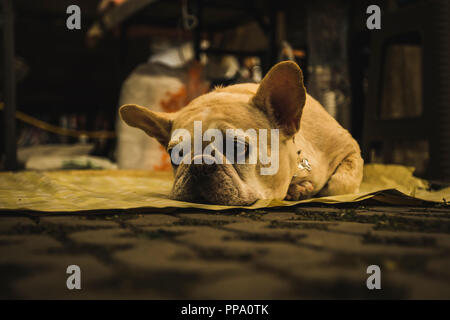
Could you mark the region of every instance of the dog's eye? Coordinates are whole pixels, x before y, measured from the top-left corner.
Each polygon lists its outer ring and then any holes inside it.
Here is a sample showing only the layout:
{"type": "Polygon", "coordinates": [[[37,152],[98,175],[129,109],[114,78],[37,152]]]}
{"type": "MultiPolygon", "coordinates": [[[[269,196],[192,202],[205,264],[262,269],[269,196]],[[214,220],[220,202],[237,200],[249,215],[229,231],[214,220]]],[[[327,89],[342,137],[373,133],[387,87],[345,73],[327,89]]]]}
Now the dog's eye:
{"type": "Polygon", "coordinates": [[[248,156],[249,148],[248,143],[245,142],[237,139],[235,139],[234,142],[234,152],[236,159],[236,163],[239,163],[246,159],[248,156]]]}
{"type": "Polygon", "coordinates": [[[249,155],[249,145],[245,140],[237,138],[235,138],[226,141],[224,152],[227,158],[231,163],[236,164],[244,164],[249,155]]]}
{"type": "MultiPolygon", "coordinates": [[[[178,165],[175,161],[174,163],[174,157],[176,157],[176,155],[172,155],[173,148],[169,148],[171,149],[167,149],[167,151],[170,157],[171,163],[173,167],[177,167],[179,164],[178,165]]],[[[180,153],[178,156],[179,157],[183,156],[182,155],[181,150],[180,153]]]]}

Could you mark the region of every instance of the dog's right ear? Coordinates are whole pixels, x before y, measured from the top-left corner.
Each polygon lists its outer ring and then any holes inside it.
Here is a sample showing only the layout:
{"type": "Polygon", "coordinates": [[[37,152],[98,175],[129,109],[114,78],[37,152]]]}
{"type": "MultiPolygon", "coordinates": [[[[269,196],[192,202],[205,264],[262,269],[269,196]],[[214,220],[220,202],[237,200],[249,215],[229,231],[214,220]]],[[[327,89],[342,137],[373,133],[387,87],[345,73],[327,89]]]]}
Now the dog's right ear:
{"type": "Polygon", "coordinates": [[[170,137],[172,125],[173,114],[161,112],[156,112],[148,110],[147,108],[131,104],[121,106],[119,110],[121,118],[129,125],[141,129],[150,136],[156,138],[163,146],[167,146],[168,142],[170,141],[170,137]]]}
{"type": "Polygon", "coordinates": [[[302,113],[306,100],[306,90],[303,83],[303,75],[301,70],[295,62],[287,61],[279,63],[272,68],[262,80],[256,94],[252,99],[254,104],[268,115],[269,119],[279,127],[287,137],[291,137],[300,129],[300,121],[302,113]]]}

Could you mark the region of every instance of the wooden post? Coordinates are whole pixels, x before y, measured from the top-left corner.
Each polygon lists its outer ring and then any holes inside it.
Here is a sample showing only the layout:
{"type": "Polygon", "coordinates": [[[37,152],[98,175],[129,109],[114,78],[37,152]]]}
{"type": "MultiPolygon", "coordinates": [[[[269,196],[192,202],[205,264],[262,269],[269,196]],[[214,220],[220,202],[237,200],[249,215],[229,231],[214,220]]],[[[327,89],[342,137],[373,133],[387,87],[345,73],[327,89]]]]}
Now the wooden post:
{"type": "Polygon", "coordinates": [[[203,4],[202,0],[196,0],[194,3],[193,12],[197,19],[197,25],[195,29],[193,30],[194,46],[194,52],[195,60],[200,61],[201,44],[203,28],[203,4]]]}
{"type": "Polygon", "coordinates": [[[15,74],[14,51],[14,31],[13,0],[2,0],[3,12],[3,55],[4,75],[3,73],[4,81],[4,129],[5,165],[5,170],[17,170],[17,148],[16,125],[15,112],[16,114],[16,85],[15,74]]]}

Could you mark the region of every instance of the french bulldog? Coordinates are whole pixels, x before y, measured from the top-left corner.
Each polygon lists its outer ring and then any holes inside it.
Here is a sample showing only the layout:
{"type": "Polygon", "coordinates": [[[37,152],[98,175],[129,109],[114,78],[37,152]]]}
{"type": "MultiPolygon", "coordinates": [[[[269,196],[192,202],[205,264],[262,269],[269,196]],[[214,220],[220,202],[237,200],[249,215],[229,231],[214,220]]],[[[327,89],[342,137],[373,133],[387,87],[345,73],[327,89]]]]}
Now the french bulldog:
{"type": "MultiPolygon", "coordinates": [[[[289,61],[276,63],[259,84],[240,84],[217,88],[193,100],[184,108],[174,113],[154,112],[142,106],[128,104],[121,107],[119,111],[121,117],[128,125],[141,129],[154,138],[172,154],[172,150],[182,139],[173,133],[183,129],[194,137],[194,123],[201,123],[202,130],[217,129],[223,132],[227,129],[255,130],[266,129],[269,133],[276,129],[278,133],[277,140],[267,138],[266,149],[272,160],[278,161],[275,172],[271,174],[262,174],[260,170],[274,164],[263,163],[259,157],[255,163],[213,162],[210,155],[194,154],[193,148],[187,149],[192,160],[173,164],[174,180],[170,198],[184,201],[228,205],[249,205],[260,199],[274,199],[297,200],[306,199],[315,196],[327,196],[354,193],[358,192],[363,174],[363,161],[358,143],[353,138],[318,102],[305,91],[302,71],[296,63],[289,61]]],[[[226,158],[226,151],[215,149],[214,160],[221,157],[226,158]]],[[[241,142],[235,139],[233,143],[237,154],[241,142]]],[[[247,140],[245,140],[244,157],[249,157],[247,140]]],[[[208,141],[201,141],[206,145],[208,141]]]]}

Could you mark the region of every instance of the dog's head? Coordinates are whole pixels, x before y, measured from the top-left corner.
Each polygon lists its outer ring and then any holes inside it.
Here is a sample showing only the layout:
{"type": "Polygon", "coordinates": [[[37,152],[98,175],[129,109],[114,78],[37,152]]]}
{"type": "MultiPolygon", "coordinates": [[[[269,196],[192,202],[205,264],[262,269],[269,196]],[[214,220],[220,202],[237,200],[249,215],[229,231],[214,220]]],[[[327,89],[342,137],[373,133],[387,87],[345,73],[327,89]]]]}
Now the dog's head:
{"type": "Polygon", "coordinates": [[[195,99],[184,108],[175,113],[154,112],[136,105],[125,105],[120,108],[120,115],[128,125],[142,129],[150,136],[156,138],[167,150],[171,156],[175,179],[171,196],[175,199],[187,201],[232,205],[248,205],[260,199],[284,198],[296,169],[297,159],[297,151],[294,141],[294,136],[299,130],[301,117],[306,98],[306,93],[303,83],[303,75],[298,65],[292,62],[283,62],[274,66],[264,78],[259,86],[254,84],[243,84],[217,89],[195,99]]]}

